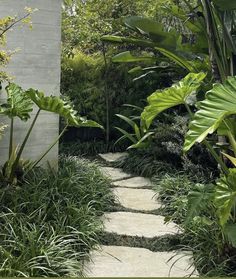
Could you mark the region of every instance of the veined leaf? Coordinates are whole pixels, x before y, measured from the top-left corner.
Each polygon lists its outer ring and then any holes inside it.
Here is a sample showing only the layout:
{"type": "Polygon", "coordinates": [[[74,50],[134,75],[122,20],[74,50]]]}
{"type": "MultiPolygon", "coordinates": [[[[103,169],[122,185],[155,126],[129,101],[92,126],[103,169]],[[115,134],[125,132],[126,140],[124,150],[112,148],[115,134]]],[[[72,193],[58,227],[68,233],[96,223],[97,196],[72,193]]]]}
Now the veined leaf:
{"type": "Polygon", "coordinates": [[[146,123],[147,128],[149,128],[153,120],[158,114],[167,109],[181,104],[185,104],[187,98],[195,91],[200,87],[202,80],[206,77],[206,73],[199,73],[197,74],[191,73],[181,80],[181,81],[162,91],[155,91],[152,95],[148,97],[148,101],[149,105],[145,107],[143,112],[141,116],[143,121],[146,123]]]}
{"type": "Polygon", "coordinates": [[[26,121],[30,118],[30,112],[32,112],[33,108],[33,103],[29,97],[23,89],[19,86],[13,83],[11,83],[6,87],[7,99],[7,103],[0,105],[0,114],[2,114],[6,115],[11,118],[15,117],[19,117],[21,120],[26,121]]]}
{"type": "Polygon", "coordinates": [[[215,196],[215,204],[217,208],[217,212],[219,217],[220,223],[223,226],[227,223],[231,216],[231,212],[236,202],[236,169],[229,169],[229,174],[220,178],[217,183],[216,191],[215,196]]]}
{"type": "Polygon", "coordinates": [[[29,89],[26,93],[27,93],[31,100],[42,110],[52,112],[57,114],[64,118],[67,122],[68,125],[78,127],[96,127],[101,128],[103,127],[94,121],[88,120],[87,119],[77,115],[77,112],[73,109],[71,105],[60,98],[56,96],[45,96],[44,93],[33,89],[29,89]]]}
{"type": "Polygon", "coordinates": [[[112,58],[112,61],[116,63],[119,62],[117,63],[123,62],[127,63],[134,62],[146,62],[144,61],[151,62],[155,62],[156,60],[156,58],[151,56],[143,56],[137,57],[139,56],[133,56],[130,51],[126,51],[121,53],[120,53],[116,55],[112,58]]]}
{"type": "Polygon", "coordinates": [[[226,117],[233,114],[236,114],[236,77],[230,77],[222,84],[215,84],[211,90],[206,93],[206,99],[199,103],[199,110],[195,114],[193,119],[190,123],[189,130],[186,136],[184,146],[184,152],[188,151],[196,142],[201,142],[206,138],[208,134],[211,134],[218,129],[219,126],[226,117]]]}

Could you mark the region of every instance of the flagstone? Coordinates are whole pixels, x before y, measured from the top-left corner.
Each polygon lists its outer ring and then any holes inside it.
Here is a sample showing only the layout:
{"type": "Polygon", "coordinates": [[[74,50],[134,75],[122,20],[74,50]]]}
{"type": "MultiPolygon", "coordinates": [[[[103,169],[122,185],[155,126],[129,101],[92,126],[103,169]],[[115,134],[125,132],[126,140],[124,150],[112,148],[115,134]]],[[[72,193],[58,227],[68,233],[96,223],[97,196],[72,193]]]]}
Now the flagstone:
{"type": "Polygon", "coordinates": [[[113,212],[109,213],[105,213],[103,217],[105,229],[105,232],[114,233],[121,235],[137,236],[150,238],[155,237],[171,234],[175,234],[179,232],[179,228],[175,223],[171,222],[167,224],[164,223],[164,217],[158,215],[141,213],[121,212],[113,212]]]}
{"type": "Polygon", "coordinates": [[[156,201],[156,197],[157,197],[156,193],[152,190],[146,189],[134,189],[117,187],[113,189],[113,193],[117,196],[118,200],[122,206],[128,209],[140,210],[144,210],[149,211],[157,209],[161,207],[161,204],[156,201]]]}

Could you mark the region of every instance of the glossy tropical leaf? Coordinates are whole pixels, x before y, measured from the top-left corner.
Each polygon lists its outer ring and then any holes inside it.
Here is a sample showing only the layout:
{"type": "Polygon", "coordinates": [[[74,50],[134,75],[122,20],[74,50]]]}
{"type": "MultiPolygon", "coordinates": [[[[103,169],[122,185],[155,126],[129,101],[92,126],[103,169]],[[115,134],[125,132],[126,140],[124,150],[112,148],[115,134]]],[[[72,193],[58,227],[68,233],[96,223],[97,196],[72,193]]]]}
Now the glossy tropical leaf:
{"type": "Polygon", "coordinates": [[[215,196],[215,203],[217,208],[217,212],[219,217],[220,223],[223,226],[227,223],[231,216],[231,212],[233,208],[236,204],[236,169],[229,169],[229,174],[220,178],[217,183],[216,191],[215,196]]]}
{"type": "Polygon", "coordinates": [[[187,69],[190,72],[197,72],[197,70],[194,66],[194,64],[178,54],[172,51],[167,50],[167,49],[156,47],[155,49],[162,53],[165,56],[169,58],[169,59],[177,64],[183,68],[187,69]]]}
{"type": "Polygon", "coordinates": [[[138,142],[128,147],[128,149],[141,148],[145,148],[149,143],[145,141],[150,137],[150,136],[154,134],[154,132],[147,132],[138,142]]]}
{"type": "Polygon", "coordinates": [[[114,56],[112,59],[113,62],[131,62],[155,62],[156,60],[157,59],[153,57],[149,55],[150,56],[143,56],[137,57],[139,56],[133,56],[130,51],[126,51],[121,53],[120,53],[114,56]]]}
{"type": "Polygon", "coordinates": [[[101,37],[101,40],[105,42],[117,43],[120,44],[124,43],[133,44],[142,47],[153,47],[158,46],[157,44],[150,40],[146,39],[140,39],[125,37],[117,36],[105,35],[101,37]]]}
{"type": "Polygon", "coordinates": [[[78,116],[76,111],[73,109],[71,105],[60,98],[56,96],[45,96],[44,93],[33,89],[29,89],[26,93],[27,93],[31,100],[37,105],[39,109],[46,111],[52,112],[57,114],[64,118],[67,122],[68,125],[78,127],[96,127],[101,128],[102,126],[95,122],[82,117],[78,116]]]}
{"type": "Polygon", "coordinates": [[[190,124],[189,129],[186,136],[184,146],[184,152],[188,151],[196,142],[202,142],[206,138],[208,134],[211,134],[218,129],[219,126],[226,117],[233,114],[236,114],[236,77],[230,77],[222,84],[215,84],[211,90],[207,92],[205,100],[199,103],[199,110],[195,114],[193,119],[190,124]]]}
{"type": "Polygon", "coordinates": [[[176,44],[180,36],[174,29],[168,32],[164,31],[164,25],[159,22],[146,18],[135,16],[131,16],[133,17],[128,17],[124,19],[124,22],[126,26],[140,33],[140,34],[148,36],[152,41],[157,42],[160,47],[166,47],[169,49],[173,48],[174,49],[176,48],[176,44]]]}
{"type": "Polygon", "coordinates": [[[165,110],[178,105],[186,103],[188,97],[200,87],[202,80],[206,77],[206,73],[199,73],[197,74],[191,73],[181,80],[181,81],[162,91],[157,91],[147,98],[149,105],[145,107],[143,112],[141,116],[143,121],[146,123],[147,128],[149,128],[154,118],[160,113],[165,110]]]}
{"type": "Polygon", "coordinates": [[[6,115],[11,118],[15,117],[19,117],[21,120],[26,121],[30,118],[30,112],[32,112],[33,108],[33,103],[24,90],[19,86],[13,83],[11,83],[6,87],[7,99],[7,103],[0,105],[0,114],[2,114],[6,115]]]}

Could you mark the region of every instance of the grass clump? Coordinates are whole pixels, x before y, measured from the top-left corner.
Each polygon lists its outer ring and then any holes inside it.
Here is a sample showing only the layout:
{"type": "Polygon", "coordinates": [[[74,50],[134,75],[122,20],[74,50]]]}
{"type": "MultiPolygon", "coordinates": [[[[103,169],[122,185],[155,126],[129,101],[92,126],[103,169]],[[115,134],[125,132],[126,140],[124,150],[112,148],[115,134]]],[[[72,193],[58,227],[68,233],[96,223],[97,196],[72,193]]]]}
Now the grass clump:
{"type": "Polygon", "coordinates": [[[61,276],[82,276],[82,262],[88,255],[89,250],[97,244],[103,227],[102,223],[98,217],[102,214],[104,210],[113,204],[114,199],[109,187],[111,182],[101,174],[96,164],[90,162],[84,159],[79,159],[75,157],[61,157],[58,172],[49,168],[48,170],[38,169],[30,174],[24,183],[12,190],[1,190],[0,241],[0,276],[25,276],[35,277],[48,276],[52,277],[61,276]]]}

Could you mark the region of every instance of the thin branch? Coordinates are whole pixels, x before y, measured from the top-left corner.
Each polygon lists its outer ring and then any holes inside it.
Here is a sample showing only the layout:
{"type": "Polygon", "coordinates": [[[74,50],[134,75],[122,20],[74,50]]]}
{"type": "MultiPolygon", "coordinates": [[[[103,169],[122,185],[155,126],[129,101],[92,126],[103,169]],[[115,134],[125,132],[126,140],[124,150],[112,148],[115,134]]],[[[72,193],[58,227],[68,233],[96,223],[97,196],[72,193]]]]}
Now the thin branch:
{"type": "Polygon", "coordinates": [[[5,29],[1,32],[3,33],[0,33],[0,37],[1,37],[9,30],[17,24],[31,15],[31,13],[27,13],[26,15],[22,17],[17,20],[16,20],[5,29]]]}

